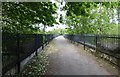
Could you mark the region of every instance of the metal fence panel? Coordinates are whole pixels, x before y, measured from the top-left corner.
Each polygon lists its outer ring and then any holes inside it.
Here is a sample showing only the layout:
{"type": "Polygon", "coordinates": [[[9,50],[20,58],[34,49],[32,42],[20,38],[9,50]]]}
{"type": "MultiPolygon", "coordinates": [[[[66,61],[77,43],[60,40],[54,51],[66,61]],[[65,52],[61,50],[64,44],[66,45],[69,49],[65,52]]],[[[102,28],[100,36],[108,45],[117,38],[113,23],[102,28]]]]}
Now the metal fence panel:
{"type": "Polygon", "coordinates": [[[22,61],[33,53],[36,52],[37,55],[37,49],[43,46],[44,46],[44,44],[52,40],[54,37],[52,34],[46,34],[48,35],[44,34],[13,34],[3,33],[2,42],[2,65],[3,65],[2,69],[2,73],[3,75],[9,70],[17,65],[18,67],[18,73],[20,70],[20,62],[22,61]],[[42,41],[45,40],[45,42],[42,41]]]}

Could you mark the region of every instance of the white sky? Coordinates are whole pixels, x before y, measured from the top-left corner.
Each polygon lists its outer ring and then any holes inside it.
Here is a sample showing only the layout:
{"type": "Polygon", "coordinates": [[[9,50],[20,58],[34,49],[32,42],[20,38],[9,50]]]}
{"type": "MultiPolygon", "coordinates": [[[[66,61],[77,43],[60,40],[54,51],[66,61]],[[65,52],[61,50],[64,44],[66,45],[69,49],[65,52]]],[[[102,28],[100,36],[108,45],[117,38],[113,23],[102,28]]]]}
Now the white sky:
{"type": "Polygon", "coordinates": [[[55,29],[60,28],[62,29],[67,27],[67,26],[63,24],[57,25],[55,23],[54,27],[48,27],[47,26],[46,31],[50,31],[55,29]]]}
{"type": "MultiPolygon", "coordinates": [[[[65,6],[65,2],[64,1],[62,6],[61,4],[57,2],[57,0],[50,0],[54,3],[56,3],[57,7],[59,7],[58,11],[57,9],[58,17],[56,20],[58,22],[59,22],[60,14],[64,15],[62,16],[65,17],[66,13],[65,11],[61,11],[60,8],[64,6],[65,6]]],[[[54,24],[54,26],[52,27],[48,27],[47,26],[46,31],[50,31],[55,29],[58,28],[66,28],[67,26],[63,24],[58,24],[60,25],[54,24]]],[[[116,22],[117,23],[118,23],[117,19],[116,22]]],[[[59,0],[60,1],[62,0],[59,0]]],[[[116,17],[115,18],[116,20],[116,17]]],[[[112,20],[111,19],[111,21],[112,21],[112,20]]]]}
{"type": "MultiPolygon", "coordinates": [[[[65,2],[64,1],[62,6],[61,4],[56,1],[58,0],[50,0],[54,3],[56,3],[57,7],[59,7],[57,11],[58,15],[58,19],[57,17],[56,21],[59,22],[60,15],[61,13],[64,17],[66,15],[65,11],[61,11],[60,8],[64,6],[65,6],[65,2]]],[[[46,30],[47,31],[53,30],[57,28],[66,28],[67,26],[63,24],[58,24],[60,25],[54,24],[54,26],[52,27],[47,27],[46,30]]],[[[62,1],[60,0],[59,0],[60,2],[62,1]]]]}

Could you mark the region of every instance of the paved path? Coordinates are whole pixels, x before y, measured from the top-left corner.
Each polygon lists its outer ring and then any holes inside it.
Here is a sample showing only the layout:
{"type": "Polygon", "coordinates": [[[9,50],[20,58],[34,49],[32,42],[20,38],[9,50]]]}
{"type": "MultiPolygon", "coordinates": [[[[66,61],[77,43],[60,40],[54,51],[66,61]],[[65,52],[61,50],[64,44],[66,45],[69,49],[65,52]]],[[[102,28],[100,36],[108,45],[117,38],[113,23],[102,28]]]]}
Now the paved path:
{"type": "Polygon", "coordinates": [[[78,48],[80,49],[76,49],[79,47],[77,47],[71,43],[66,40],[63,36],[60,36],[58,37],[52,40],[54,41],[52,41],[54,44],[54,46],[53,46],[55,50],[54,52],[54,50],[50,50],[49,52],[49,56],[48,56],[50,63],[49,67],[48,68],[47,75],[111,75],[111,73],[109,72],[104,68],[99,65],[96,61],[91,58],[93,57],[87,56],[87,54],[83,51],[85,50],[78,48]]]}

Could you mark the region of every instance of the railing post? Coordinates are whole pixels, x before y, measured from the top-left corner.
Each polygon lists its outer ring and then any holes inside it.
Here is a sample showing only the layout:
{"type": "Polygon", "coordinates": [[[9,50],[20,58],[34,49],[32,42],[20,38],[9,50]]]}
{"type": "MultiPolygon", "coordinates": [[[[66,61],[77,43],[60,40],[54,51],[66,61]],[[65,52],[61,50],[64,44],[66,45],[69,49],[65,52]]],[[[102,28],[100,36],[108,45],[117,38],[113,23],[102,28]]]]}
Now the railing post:
{"type": "Polygon", "coordinates": [[[20,73],[20,49],[19,51],[20,47],[20,34],[17,34],[17,73],[20,73]]]}
{"type": "MultiPolygon", "coordinates": [[[[119,65],[118,70],[118,77],[120,77],[120,57],[118,60],[118,67],[119,65]]],[[[120,39],[118,39],[118,46],[120,46],[120,39]]],[[[119,48],[116,50],[119,51],[119,48]]],[[[119,36],[118,35],[118,37],[119,37],[119,36]]]]}
{"type": "Polygon", "coordinates": [[[96,53],[97,51],[97,43],[98,39],[96,34],[95,36],[95,40],[96,44],[96,53]]]}
{"type": "Polygon", "coordinates": [[[42,51],[44,48],[44,44],[45,38],[44,34],[42,34],[42,51]]]}
{"type": "Polygon", "coordinates": [[[119,64],[118,71],[118,77],[120,77],[120,59],[118,59],[118,66],[119,64]]]}
{"type": "Polygon", "coordinates": [[[95,52],[96,50],[95,54],[98,58],[98,43],[97,45],[98,39],[98,35],[95,35],[95,43],[96,45],[95,52]]]}
{"type": "Polygon", "coordinates": [[[84,51],[85,49],[85,35],[83,35],[84,41],[84,51]]]}
{"type": "Polygon", "coordinates": [[[35,35],[35,42],[36,52],[35,50],[36,56],[38,56],[37,50],[38,46],[38,35],[35,35]]]}

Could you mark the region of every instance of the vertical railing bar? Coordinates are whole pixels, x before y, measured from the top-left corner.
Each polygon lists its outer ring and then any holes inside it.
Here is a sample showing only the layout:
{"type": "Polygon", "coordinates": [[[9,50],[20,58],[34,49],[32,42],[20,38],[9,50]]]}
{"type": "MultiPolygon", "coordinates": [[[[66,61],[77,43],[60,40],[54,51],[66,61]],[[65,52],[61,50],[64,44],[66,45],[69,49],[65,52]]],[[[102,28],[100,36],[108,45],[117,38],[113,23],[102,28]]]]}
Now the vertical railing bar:
{"type": "Polygon", "coordinates": [[[42,34],[42,51],[44,48],[44,42],[45,38],[44,34],[42,34]]]}
{"type": "Polygon", "coordinates": [[[36,33],[34,40],[35,38],[35,51],[37,57],[38,55],[37,51],[38,45],[38,35],[36,33]]]}
{"type": "Polygon", "coordinates": [[[84,43],[84,51],[85,49],[85,39],[86,41],[85,37],[86,39],[85,35],[83,35],[84,41],[83,39],[84,43]]]}
{"type": "Polygon", "coordinates": [[[17,34],[17,70],[18,72],[16,73],[20,73],[20,34],[17,34]]]}
{"type": "Polygon", "coordinates": [[[95,37],[96,41],[95,39],[96,45],[96,49],[95,47],[97,53],[97,50],[98,46],[97,48],[98,36],[96,34],[95,37]]]}

